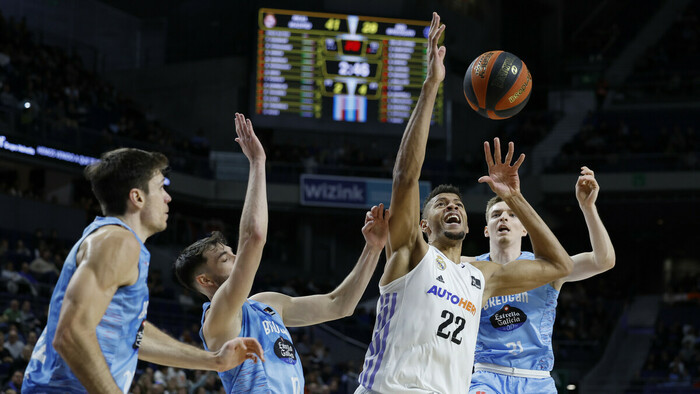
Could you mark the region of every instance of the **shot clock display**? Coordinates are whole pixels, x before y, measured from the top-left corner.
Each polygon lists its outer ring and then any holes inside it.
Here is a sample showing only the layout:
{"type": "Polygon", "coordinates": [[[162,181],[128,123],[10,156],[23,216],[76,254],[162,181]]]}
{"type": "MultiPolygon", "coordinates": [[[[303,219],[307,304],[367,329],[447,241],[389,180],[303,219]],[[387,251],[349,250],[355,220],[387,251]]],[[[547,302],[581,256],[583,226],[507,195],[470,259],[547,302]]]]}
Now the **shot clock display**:
{"type": "MultiPolygon", "coordinates": [[[[429,21],[417,21],[337,14],[271,9],[262,8],[258,14],[257,57],[255,75],[253,121],[264,126],[280,126],[330,130],[380,132],[388,130],[401,132],[417,101],[426,73],[425,61],[429,21]]],[[[433,127],[443,127],[443,90],[440,86],[432,119],[433,127]]]]}

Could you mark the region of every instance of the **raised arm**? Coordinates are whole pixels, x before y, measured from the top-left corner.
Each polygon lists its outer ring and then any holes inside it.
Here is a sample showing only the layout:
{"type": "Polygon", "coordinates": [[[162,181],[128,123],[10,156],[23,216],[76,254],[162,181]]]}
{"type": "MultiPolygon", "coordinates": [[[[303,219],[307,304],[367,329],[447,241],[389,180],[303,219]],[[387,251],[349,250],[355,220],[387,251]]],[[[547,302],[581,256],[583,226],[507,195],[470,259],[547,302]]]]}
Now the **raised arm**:
{"type": "Polygon", "coordinates": [[[227,342],[215,352],[209,352],[176,340],[157,328],[149,322],[145,322],[144,334],[138,356],[140,360],[171,367],[204,370],[210,370],[221,372],[231,369],[242,363],[248,358],[256,362],[259,357],[264,361],[263,351],[261,346],[255,338],[235,338],[227,342]]]}
{"type": "Polygon", "coordinates": [[[488,183],[492,190],[502,198],[518,217],[530,236],[536,260],[520,260],[502,265],[491,262],[477,262],[473,264],[481,269],[486,279],[486,286],[483,299],[485,303],[491,296],[513,294],[532,289],[569,275],[572,269],[572,261],[553,233],[525,199],[520,192],[518,169],[524,160],[525,155],[521,154],[517,161],[511,166],[515,146],[510,142],[505,160],[501,162],[501,151],[500,142],[497,137],[494,141],[494,153],[492,157],[488,141],[484,143],[484,148],[489,174],[480,178],[479,183],[488,183]]]}
{"type": "Polygon", "coordinates": [[[555,288],[559,289],[564,282],[569,282],[583,280],[606,271],[614,267],[616,258],[615,251],[607,231],[599,215],[595,204],[599,191],[599,187],[593,171],[584,165],[576,184],[576,197],[585,219],[592,248],[591,252],[582,253],[572,256],[574,264],[572,274],[554,283],[555,288]]]}
{"type": "Polygon", "coordinates": [[[390,209],[394,213],[389,230],[389,240],[391,256],[387,256],[388,260],[381,283],[386,284],[408,273],[426,252],[428,247],[422,237],[419,226],[420,216],[420,200],[418,182],[424,160],[431,118],[438,89],[445,75],[445,71],[443,62],[446,50],[444,46],[438,48],[438,42],[445,28],[441,23],[438,13],[433,13],[428,39],[427,58],[427,74],[418,100],[407,125],[401,141],[394,168],[390,209]],[[401,252],[396,258],[392,258],[397,252],[401,252]]]}
{"type": "Polygon", "coordinates": [[[238,136],[235,140],[241,147],[243,152],[249,160],[250,166],[247,190],[240,221],[239,237],[237,251],[233,268],[228,278],[219,288],[213,298],[203,327],[207,342],[211,349],[217,349],[228,339],[237,336],[240,331],[240,313],[242,306],[249,294],[260,262],[267,235],[268,217],[265,172],[265,166],[266,156],[264,150],[253,129],[252,123],[241,114],[237,113],[235,118],[236,130],[238,136]]]}
{"type": "Polygon", "coordinates": [[[339,286],[330,293],[326,294],[301,297],[291,297],[283,294],[270,292],[257,294],[252,298],[272,306],[280,315],[286,326],[304,326],[316,324],[349,316],[353,313],[372,276],[383,248],[386,243],[390,213],[382,205],[375,206],[366,214],[364,226],[362,232],[366,242],[365,246],[355,267],[339,286]]]}
{"type": "Polygon", "coordinates": [[[77,256],[78,266],[67,287],[52,345],[69,366],[75,375],[88,392],[111,393],[122,393],[111,374],[97,339],[96,330],[114,295],[119,287],[131,285],[138,279],[138,266],[140,245],[134,236],[128,230],[114,226],[109,226],[98,230],[84,241],[77,256]]]}

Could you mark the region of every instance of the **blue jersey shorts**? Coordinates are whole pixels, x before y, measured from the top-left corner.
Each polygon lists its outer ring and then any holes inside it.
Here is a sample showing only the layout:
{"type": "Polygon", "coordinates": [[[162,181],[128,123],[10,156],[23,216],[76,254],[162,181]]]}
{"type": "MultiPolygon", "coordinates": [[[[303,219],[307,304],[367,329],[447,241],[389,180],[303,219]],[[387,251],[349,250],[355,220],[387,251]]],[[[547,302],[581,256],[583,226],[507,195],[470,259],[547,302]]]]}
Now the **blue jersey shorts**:
{"type": "Polygon", "coordinates": [[[550,394],[556,394],[557,390],[554,381],[552,377],[542,378],[529,378],[512,376],[494,373],[486,371],[475,371],[472,377],[469,394],[502,394],[525,393],[550,394]]]}

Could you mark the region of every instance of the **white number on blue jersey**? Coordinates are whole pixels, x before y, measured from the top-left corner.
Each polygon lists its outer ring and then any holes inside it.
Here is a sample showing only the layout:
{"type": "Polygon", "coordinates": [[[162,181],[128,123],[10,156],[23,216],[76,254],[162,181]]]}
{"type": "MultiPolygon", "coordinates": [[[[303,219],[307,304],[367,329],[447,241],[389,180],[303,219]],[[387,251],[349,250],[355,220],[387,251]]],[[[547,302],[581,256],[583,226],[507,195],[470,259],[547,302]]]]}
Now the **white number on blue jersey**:
{"type": "Polygon", "coordinates": [[[523,347],[520,340],[516,342],[512,342],[506,343],[506,346],[512,350],[509,350],[509,353],[516,355],[523,352],[523,347]]]}
{"type": "Polygon", "coordinates": [[[302,394],[301,386],[298,377],[291,377],[293,392],[293,394],[302,394]]]}

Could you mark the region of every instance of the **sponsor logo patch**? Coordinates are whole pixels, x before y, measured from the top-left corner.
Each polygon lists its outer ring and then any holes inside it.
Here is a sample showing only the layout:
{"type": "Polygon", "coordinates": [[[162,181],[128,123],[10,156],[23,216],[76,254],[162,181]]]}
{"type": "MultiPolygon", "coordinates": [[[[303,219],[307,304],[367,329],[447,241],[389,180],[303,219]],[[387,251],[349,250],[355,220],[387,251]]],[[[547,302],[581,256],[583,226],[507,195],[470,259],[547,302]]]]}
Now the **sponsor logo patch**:
{"type": "Polygon", "coordinates": [[[297,361],[295,348],[291,342],[280,336],[277,340],[274,345],[274,352],[277,357],[284,362],[291,365],[295,365],[297,361]]]}
{"type": "Polygon", "coordinates": [[[509,332],[507,331],[512,331],[522,326],[527,320],[526,314],[518,308],[509,305],[505,305],[493,315],[489,319],[491,323],[492,327],[500,331],[509,332]]]}
{"type": "Polygon", "coordinates": [[[481,289],[481,283],[480,279],[477,278],[473,276],[471,276],[471,285],[477,288],[477,289],[481,289]]]}

